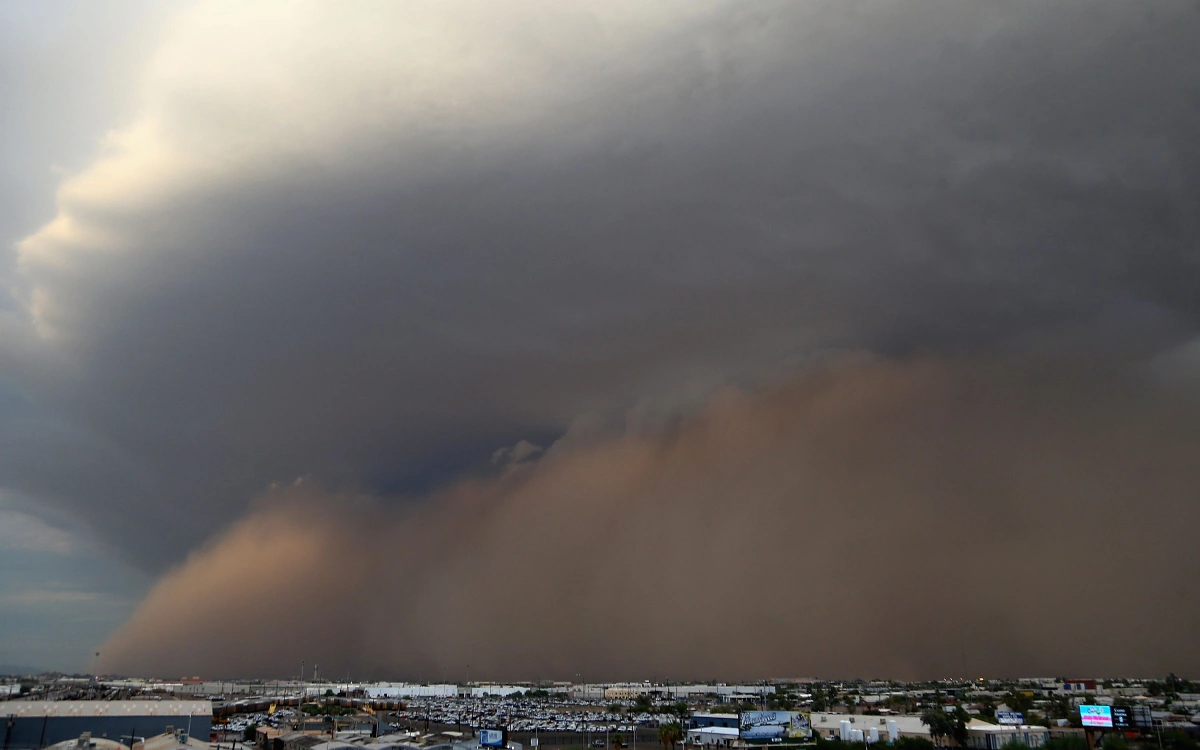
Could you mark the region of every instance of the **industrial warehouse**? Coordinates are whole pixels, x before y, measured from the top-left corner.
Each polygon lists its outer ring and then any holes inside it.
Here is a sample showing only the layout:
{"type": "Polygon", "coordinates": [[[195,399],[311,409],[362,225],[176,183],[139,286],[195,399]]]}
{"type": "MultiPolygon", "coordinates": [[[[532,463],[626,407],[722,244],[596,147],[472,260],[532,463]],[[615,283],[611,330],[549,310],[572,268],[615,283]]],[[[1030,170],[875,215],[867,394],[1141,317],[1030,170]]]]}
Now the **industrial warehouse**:
{"type": "Polygon", "coordinates": [[[204,700],[131,700],[107,701],[98,700],[30,701],[11,700],[1,705],[4,719],[4,748],[39,748],[78,738],[88,732],[92,738],[114,740],[130,747],[139,740],[179,730],[207,741],[211,734],[212,718],[212,702],[204,700]]]}

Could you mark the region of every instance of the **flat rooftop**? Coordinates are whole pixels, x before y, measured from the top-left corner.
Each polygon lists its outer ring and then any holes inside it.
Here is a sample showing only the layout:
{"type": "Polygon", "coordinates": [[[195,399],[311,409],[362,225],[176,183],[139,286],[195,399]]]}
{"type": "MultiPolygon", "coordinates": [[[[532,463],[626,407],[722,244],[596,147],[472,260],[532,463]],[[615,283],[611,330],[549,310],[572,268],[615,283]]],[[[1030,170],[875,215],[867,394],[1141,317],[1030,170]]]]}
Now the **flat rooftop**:
{"type": "Polygon", "coordinates": [[[4,704],[3,713],[17,718],[40,717],[168,716],[197,716],[212,717],[212,706],[209,701],[139,700],[113,701],[9,701],[4,704]]]}

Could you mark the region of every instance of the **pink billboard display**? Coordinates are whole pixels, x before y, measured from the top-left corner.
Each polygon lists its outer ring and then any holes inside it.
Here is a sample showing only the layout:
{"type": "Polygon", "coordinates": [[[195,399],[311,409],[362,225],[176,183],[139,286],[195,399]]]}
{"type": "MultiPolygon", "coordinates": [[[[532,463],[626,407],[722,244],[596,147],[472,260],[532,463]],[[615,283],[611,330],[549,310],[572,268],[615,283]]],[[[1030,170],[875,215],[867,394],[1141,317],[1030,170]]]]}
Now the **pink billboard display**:
{"type": "Polygon", "coordinates": [[[1100,705],[1080,705],[1079,707],[1081,720],[1084,727],[1103,728],[1113,728],[1112,710],[1110,706],[1100,705]]]}

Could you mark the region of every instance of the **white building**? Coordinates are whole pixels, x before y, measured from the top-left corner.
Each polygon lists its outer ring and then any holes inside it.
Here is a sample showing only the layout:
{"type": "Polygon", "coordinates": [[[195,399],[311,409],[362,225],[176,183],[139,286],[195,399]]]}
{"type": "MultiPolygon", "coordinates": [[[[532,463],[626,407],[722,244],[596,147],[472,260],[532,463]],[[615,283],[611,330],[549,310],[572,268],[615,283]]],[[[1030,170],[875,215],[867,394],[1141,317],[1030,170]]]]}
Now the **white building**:
{"type": "Polygon", "coordinates": [[[471,696],[475,697],[496,696],[503,697],[525,692],[527,688],[518,686],[508,685],[477,685],[471,687],[471,696]]]}
{"type": "Polygon", "coordinates": [[[772,685],[716,685],[716,694],[721,697],[740,696],[766,696],[775,694],[775,687],[772,685]]]}
{"type": "Polygon", "coordinates": [[[811,722],[813,730],[826,739],[838,739],[841,735],[841,722],[848,721],[852,730],[856,729],[863,731],[864,737],[870,737],[870,729],[875,729],[885,742],[888,735],[888,722],[894,722],[899,736],[921,737],[927,739],[932,739],[929,727],[920,721],[920,717],[912,715],[889,715],[885,716],[844,714],[838,713],[811,713],[811,722]]]}
{"type": "Polygon", "coordinates": [[[374,685],[367,685],[363,687],[367,695],[372,698],[405,698],[420,697],[443,698],[457,697],[459,693],[458,685],[451,684],[444,684],[422,685],[402,683],[379,683],[374,685]]]}
{"type": "Polygon", "coordinates": [[[1016,740],[1031,748],[1040,748],[1049,738],[1049,728],[1035,725],[996,725],[973,718],[968,725],[968,747],[978,750],[997,750],[1010,741],[1016,740]]]}
{"type": "Polygon", "coordinates": [[[696,744],[706,746],[731,747],[739,737],[739,730],[734,728],[710,726],[691,729],[687,730],[686,737],[687,744],[696,744]]]}

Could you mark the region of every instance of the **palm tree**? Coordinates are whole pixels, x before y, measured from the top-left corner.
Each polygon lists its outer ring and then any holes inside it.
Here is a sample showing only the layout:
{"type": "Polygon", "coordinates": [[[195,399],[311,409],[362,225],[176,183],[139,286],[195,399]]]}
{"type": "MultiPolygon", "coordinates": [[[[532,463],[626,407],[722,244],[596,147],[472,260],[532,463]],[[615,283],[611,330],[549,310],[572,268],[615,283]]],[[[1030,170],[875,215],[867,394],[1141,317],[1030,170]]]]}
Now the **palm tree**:
{"type": "Polygon", "coordinates": [[[659,727],[659,737],[664,747],[664,750],[674,750],[676,744],[683,740],[683,734],[682,727],[679,723],[673,722],[659,727]]]}

